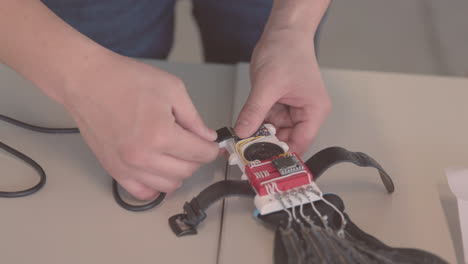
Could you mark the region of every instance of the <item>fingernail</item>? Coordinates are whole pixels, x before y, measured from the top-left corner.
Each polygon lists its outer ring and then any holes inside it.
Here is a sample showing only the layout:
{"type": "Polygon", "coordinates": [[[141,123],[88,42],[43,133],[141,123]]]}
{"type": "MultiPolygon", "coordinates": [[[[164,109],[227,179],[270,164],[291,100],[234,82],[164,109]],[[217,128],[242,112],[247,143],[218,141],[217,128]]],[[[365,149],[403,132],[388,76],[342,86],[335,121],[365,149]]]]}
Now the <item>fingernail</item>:
{"type": "Polygon", "coordinates": [[[238,136],[243,137],[246,132],[247,129],[248,131],[248,125],[249,125],[248,121],[244,120],[238,120],[236,123],[235,128],[235,132],[238,136]]]}
{"type": "Polygon", "coordinates": [[[217,135],[216,131],[213,130],[209,128],[207,128],[207,134],[210,140],[214,140],[212,141],[216,140],[217,136],[217,135]]]}
{"type": "Polygon", "coordinates": [[[238,120],[236,124],[236,128],[238,126],[244,127],[249,125],[247,124],[249,124],[247,120],[238,120]]]}

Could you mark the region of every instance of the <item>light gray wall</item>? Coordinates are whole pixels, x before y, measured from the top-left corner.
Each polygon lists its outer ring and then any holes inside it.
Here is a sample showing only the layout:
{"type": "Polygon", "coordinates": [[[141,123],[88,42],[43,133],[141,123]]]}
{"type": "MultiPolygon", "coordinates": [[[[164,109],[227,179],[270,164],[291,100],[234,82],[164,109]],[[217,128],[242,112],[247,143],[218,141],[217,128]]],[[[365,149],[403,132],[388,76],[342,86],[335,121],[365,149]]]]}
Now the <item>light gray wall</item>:
{"type": "MultiPolygon", "coordinates": [[[[462,0],[351,0],[334,0],[330,8],[320,39],[320,62],[324,67],[366,70],[444,75],[468,76],[468,0],[462,0]]],[[[179,1],[177,6],[176,41],[169,60],[187,62],[198,62],[202,61],[201,51],[197,28],[191,16],[191,3],[187,0],[179,1]]]]}

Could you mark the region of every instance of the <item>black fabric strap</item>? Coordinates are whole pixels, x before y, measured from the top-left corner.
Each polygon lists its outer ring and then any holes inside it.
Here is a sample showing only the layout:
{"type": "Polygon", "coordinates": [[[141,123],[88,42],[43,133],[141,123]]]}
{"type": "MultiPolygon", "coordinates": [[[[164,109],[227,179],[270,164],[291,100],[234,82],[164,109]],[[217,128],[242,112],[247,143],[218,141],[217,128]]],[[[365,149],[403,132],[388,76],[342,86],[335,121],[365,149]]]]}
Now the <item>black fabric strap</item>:
{"type": "Polygon", "coordinates": [[[211,185],[207,188],[202,191],[195,199],[199,205],[202,210],[205,210],[214,203],[224,198],[231,196],[243,196],[252,198],[255,196],[255,192],[247,180],[240,181],[236,180],[226,180],[215,183],[211,185]]]}
{"type": "Polygon", "coordinates": [[[378,170],[381,179],[387,191],[390,193],[394,192],[395,187],[393,182],[391,178],[377,161],[376,161],[371,157],[364,153],[360,152],[352,152],[340,147],[329,147],[317,153],[310,158],[305,162],[306,165],[312,174],[315,181],[329,168],[339,163],[346,162],[350,162],[356,165],[363,167],[372,167],[378,170]]]}
{"type": "Polygon", "coordinates": [[[191,234],[196,234],[197,232],[196,228],[206,217],[205,210],[209,208],[214,203],[224,198],[231,196],[243,196],[251,198],[255,197],[255,192],[248,181],[224,180],[211,185],[205,189],[189,202],[184,203],[184,213],[175,215],[169,218],[169,224],[173,232],[178,236],[183,236],[191,234]]]}

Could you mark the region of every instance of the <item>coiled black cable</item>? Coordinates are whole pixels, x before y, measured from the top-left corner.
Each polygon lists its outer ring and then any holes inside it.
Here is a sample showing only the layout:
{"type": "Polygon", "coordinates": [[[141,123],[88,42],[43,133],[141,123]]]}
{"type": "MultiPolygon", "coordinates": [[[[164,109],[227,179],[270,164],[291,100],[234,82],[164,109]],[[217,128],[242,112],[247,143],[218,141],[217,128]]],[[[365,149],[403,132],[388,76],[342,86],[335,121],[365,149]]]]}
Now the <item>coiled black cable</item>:
{"type": "Polygon", "coordinates": [[[140,205],[138,205],[130,204],[124,201],[121,197],[118,189],[118,185],[117,181],[113,180],[112,183],[112,190],[113,196],[116,202],[123,208],[127,210],[137,212],[141,211],[145,211],[153,208],[158,205],[165,199],[166,193],[162,192],[152,201],[148,203],[140,205]]]}
{"type": "Polygon", "coordinates": [[[0,197],[7,198],[14,198],[27,196],[32,194],[38,191],[45,185],[46,181],[46,174],[43,168],[36,162],[32,159],[26,155],[11,147],[1,142],[0,143],[0,148],[13,155],[19,159],[23,161],[34,169],[38,173],[39,177],[39,182],[35,185],[33,187],[18,191],[0,191],[0,197]]]}
{"type": "MultiPolygon", "coordinates": [[[[11,154],[24,162],[33,168],[39,175],[39,182],[32,187],[24,190],[16,191],[0,191],[0,197],[11,198],[22,197],[33,194],[41,189],[46,184],[46,174],[43,168],[36,162],[33,159],[17,150],[1,142],[0,143],[0,148],[11,154]]],[[[80,133],[78,128],[55,128],[43,127],[30,124],[0,114],[0,120],[25,129],[39,133],[54,134],[75,134],[80,133]]],[[[118,190],[118,183],[113,178],[112,183],[112,190],[113,196],[117,204],[118,204],[123,208],[127,210],[136,212],[139,211],[146,211],[158,205],[165,199],[166,193],[162,192],[154,200],[142,205],[135,205],[127,203],[122,199],[118,190]]]]}

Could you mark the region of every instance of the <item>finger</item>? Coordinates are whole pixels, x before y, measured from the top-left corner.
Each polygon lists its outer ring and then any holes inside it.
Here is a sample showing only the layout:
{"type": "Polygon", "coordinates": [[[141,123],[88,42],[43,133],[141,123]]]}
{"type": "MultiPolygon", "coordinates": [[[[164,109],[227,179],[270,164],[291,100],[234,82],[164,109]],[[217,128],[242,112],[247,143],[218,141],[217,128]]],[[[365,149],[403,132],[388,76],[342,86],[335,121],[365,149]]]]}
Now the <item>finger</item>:
{"type": "Polygon", "coordinates": [[[251,136],[260,126],[266,118],[267,114],[277,100],[277,95],[268,91],[259,85],[252,90],[249,96],[240,113],[235,126],[235,132],[239,137],[244,138],[251,136]]]}
{"type": "Polygon", "coordinates": [[[119,185],[123,188],[129,193],[136,198],[140,200],[151,200],[157,196],[159,195],[159,191],[158,191],[147,186],[135,180],[135,179],[126,178],[124,179],[118,179],[120,180],[115,179],[119,182],[119,185]]]}
{"type": "Polygon", "coordinates": [[[316,131],[313,130],[309,128],[307,128],[311,126],[303,122],[298,124],[297,124],[291,132],[288,139],[288,143],[291,152],[296,152],[300,155],[304,154],[307,150],[310,145],[316,134],[316,131]]]}
{"type": "Polygon", "coordinates": [[[290,135],[293,130],[292,128],[281,128],[277,130],[277,134],[276,135],[279,140],[287,143],[289,147],[289,139],[290,135]]]}
{"type": "Polygon", "coordinates": [[[226,159],[228,159],[230,154],[229,153],[225,148],[224,148],[220,149],[220,150],[218,155],[226,159]]]}
{"type": "Polygon", "coordinates": [[[216,132],[205,125],[198,112],[185,89],[180,93],[178,95],[179,104],[175,105],[173,109],[174,114],[177,123],[185,129],[192,132],[208,141],[215,141],[217,137],[216,132]]]}
{"type": "Polygon", "coordinates": [[[153,160],[152,164],[148,165],[151,166],[147,172],[157,175],[163,176],[169,178],[173,178],[177,180],[183,180],[193,175],[194,172],[200,168],[202,164],[197,162],[192,162],[184,160],[179,159],[172,156],[166,155],[162,155],[157,160],[153,160]]]}
{"type": "Polygon", "coordinates": [[[157,175],[173,177],[179,179],[183,179],[187,178],[193,174],[201,165],[201,163],[188,161],[179,159],[167,154],[160,154],[156,155],[150,151],[143,152],[139,152],[136,154],[127,154],[127,159],[122,161],[134,170],[135,170],[157,175]]]}
{"type": "Polygon", "coordinates": [[[219,152],[219,148],[217,144],[213,142],[208,141],[189,131],[176,124],[175,123],[173,130],[172,129],[173,135],[168,139],[171,147],[166,149],[164,153],[179,159],[193,162],[206,163],[210,162],[216,159],[219,152]]]}
{"type": "Polygon", "coordinates": [[[289,136],[289,142],[290,148],[299,153],[299,154],[303,154],[308,148],[317,134],[321,125],[325,119],[326,114],[318,109],[314,108],[307,108],[303,109],[296,109],[293,111],[302,111],[305,113],[294,113],[298,116],[303,116],[307,118],[302,121],[297,122],[289,136]]]}
{"type": "Polygon", "coordinates": [[[182,184],[182,180],[174,178],[164,177],[144,172],[143,172],[138,173],[133,175],[135,180],[136,180],[140,183],[151,189],[163,192],[170,193],[174,191],[179,188],[182,184]]]}
{"type": "Polygon", "coordinates": [[[281,104],[275,104],[269,112],[266,118],[266,122],[273,124],[277,129],[279,129],[285,127],[292,127],[293,123],[291,117],[288,106],[281,104]]]}

